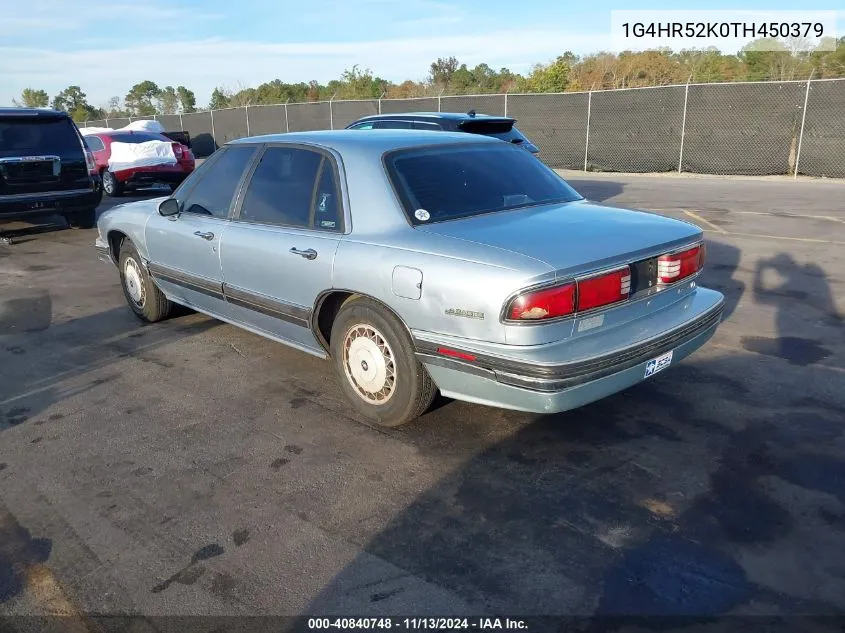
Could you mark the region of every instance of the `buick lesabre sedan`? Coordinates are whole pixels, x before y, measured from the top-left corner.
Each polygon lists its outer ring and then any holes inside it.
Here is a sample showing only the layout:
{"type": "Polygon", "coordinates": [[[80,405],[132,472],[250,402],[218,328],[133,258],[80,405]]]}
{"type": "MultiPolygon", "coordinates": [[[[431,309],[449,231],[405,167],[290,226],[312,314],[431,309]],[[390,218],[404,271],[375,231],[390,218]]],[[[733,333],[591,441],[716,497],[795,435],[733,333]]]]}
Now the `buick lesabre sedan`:
{"type": "Polygon", "coordinates": [[[429,407],[437,391],[451,398],[522,411],[549,413],[572,409],[625,389],[673,365],[705,343],[716,331],[723,309],[723,295],[696,284],[706,254],[699,227],[647,213],[590,204],[550,168],[517,146],[477,134],[380,129],[367,134],[344,130],[262,136],[231,141],[203,164],[169,197],[126,204],[101,214],[96,245],[102,259],[116,264],[128,305],[139,318],[153,323],[167,317],[174,302],[331,361],[347,398],[362,413],[381,424],[395,426],[417,418],[429,407]]]}

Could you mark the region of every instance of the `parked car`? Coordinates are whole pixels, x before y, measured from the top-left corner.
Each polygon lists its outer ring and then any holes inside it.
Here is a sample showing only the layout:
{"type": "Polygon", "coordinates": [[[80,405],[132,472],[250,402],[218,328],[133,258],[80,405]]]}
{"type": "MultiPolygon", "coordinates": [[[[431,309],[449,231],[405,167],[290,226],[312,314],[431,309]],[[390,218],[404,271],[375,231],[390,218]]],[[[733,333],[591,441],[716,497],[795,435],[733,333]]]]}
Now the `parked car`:
{"type": "Polygon", "coordinates": [[[0,108],[0,220],[28,219],[56,215],[63,215],[72,227],[92,228],[96,221],[95,210],[102,197],[98,176],[93,157],[86,149],[77,127],[66,113],[47,109],[11,108],[0,108]]]}
{"type": "Polygon", "coordinates": [[[128,306],[140,318],[151,323],[166,318],[175,302],[333,362],[344,393],[360,412],[390,427],[416,418],[429,408],[437,390],[447,397],[516,410],[549,413],[575,408],[625,389],[680,361],[711,338],[720,321],[725,298],[718,292],[697,286],[704,259],[703,231],[693,225],[653,214],[590,204],[552,170],[518,147],[484,136],[459,133],[388,130],[366,134],[342,130],[260,136],[229,142],[197,169],[170,197],[121,205],[100,215],[96,245],[102,259],[116,264],[128,306]]]}
{"type": "Polygon", "coordinates": [[[539,149],[525,137],[515,125],[516,120],[512,118],[479,114],[472,110],[466,113],[416,112],[397,114],[372,115],[360,119],[348,125],[346,129],[364,130],[379,129],[415,129],[433,131],[463,132],[490,136],[516,144],[535,155],[539,155],[539,149]]]}
{"type": "Polygon", "coordinates": [[[98,171],[101,175],[103,189],[108,196],[121,196],[126,190],[157,185],[169,185],[172,191],[195,169],[195,158],[190,148],[161,134],[152,132],[115,130],[110,132],[104,131],[84,135],[85,141],[93,153],[98,171]],[[116,169],[113,161],[113,143],[136,144],[146,143],[152,141],[169,144],[172,149],[172,161],[156,163],[141,155],[136,162],[123,163],[116,169]]]}

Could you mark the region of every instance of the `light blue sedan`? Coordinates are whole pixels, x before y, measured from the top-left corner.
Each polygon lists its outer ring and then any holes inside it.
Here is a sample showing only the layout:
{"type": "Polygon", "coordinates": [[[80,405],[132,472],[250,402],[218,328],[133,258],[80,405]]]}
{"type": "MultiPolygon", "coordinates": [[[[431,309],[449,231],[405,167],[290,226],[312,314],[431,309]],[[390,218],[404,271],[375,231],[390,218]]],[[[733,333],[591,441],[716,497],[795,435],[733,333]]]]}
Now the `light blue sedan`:
{"type": "Polygon", "coordinates": [[[724,307],[722,294],[697,286],[705,252],[701,230],[693,225],[647,213],[589,204],[558,175],[519,147],[489,137],[445,132],[378,130],[370,132],[330,131],[261,136],[232,141],[207,160],[170,197],[124,204],[100,215],[96,245],[103,259],[117,265],[127,302],[135,315],[151,323],[166,318],[175,302],[333,362],[344,392],[359,411],[382,425],[397,426],[424,414],[436,395],[522,411],[549,413],[572,409],[625,389],[673,365],[705,343],[715,333],[724,307]]]}

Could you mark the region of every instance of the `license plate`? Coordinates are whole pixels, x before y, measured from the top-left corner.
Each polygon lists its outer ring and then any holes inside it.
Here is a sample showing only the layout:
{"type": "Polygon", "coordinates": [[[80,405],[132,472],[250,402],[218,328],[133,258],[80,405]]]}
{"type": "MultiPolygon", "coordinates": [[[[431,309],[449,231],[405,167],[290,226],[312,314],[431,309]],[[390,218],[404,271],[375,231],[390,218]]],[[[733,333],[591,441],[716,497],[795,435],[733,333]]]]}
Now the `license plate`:
{"type": "Polygon", "coordinates": [[[670,365],[673,357],[673,351],[669,351],[647,362],[645,372],[645,378],[649,377],[661,371],[670,365]]]}

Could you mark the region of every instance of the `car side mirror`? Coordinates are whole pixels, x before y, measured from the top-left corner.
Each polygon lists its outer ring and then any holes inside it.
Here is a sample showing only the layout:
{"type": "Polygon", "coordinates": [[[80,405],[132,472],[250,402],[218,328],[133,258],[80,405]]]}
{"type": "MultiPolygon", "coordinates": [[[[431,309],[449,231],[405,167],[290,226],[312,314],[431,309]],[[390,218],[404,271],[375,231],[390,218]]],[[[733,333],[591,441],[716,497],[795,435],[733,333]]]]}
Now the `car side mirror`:
{"type": "Polygon", "coordinates": [[[159,214],[166,217],[169,217],[178,215],[180,211],[180,206],[178,201],[174,198],[168,198],[161,202],[158,208],[159,214]]]}

